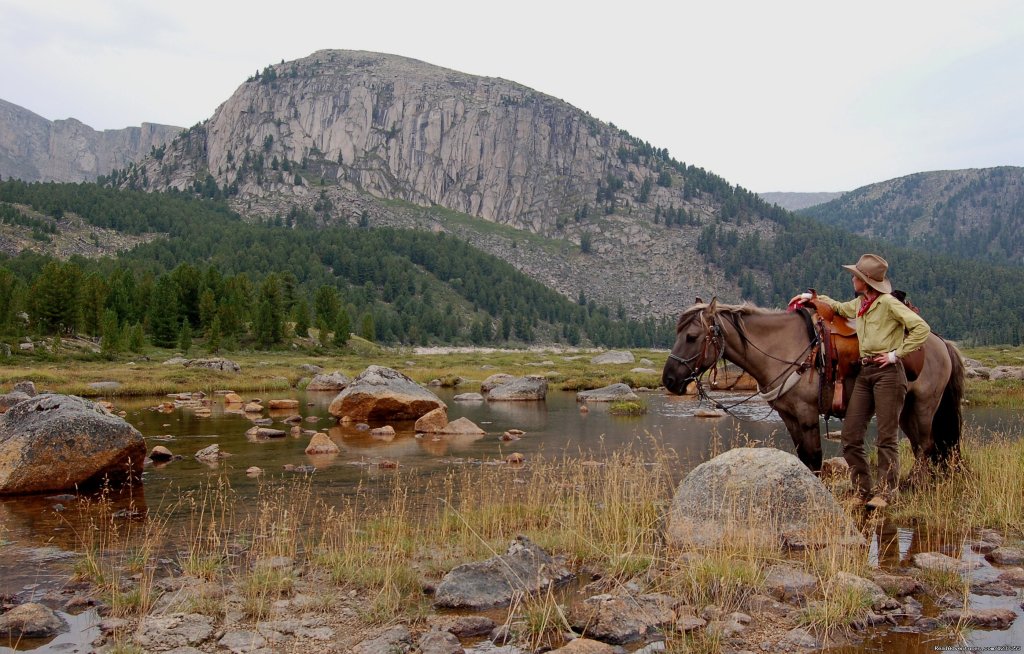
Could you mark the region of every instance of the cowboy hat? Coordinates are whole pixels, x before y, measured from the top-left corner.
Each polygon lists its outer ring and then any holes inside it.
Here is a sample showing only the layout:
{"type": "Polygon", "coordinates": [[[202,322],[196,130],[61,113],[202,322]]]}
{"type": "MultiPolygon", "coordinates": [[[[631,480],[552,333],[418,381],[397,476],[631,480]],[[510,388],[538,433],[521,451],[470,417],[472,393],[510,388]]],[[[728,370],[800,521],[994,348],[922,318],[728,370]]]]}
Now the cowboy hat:
{"type": "Polygon", "coordinates": [[[850,271],[868,285],[881,293],[891,293],[892,285],[886,277],[888,263],[880,256],[873,254],[863,254],[855,265],[843,265],[842,267],[850,271]]]}

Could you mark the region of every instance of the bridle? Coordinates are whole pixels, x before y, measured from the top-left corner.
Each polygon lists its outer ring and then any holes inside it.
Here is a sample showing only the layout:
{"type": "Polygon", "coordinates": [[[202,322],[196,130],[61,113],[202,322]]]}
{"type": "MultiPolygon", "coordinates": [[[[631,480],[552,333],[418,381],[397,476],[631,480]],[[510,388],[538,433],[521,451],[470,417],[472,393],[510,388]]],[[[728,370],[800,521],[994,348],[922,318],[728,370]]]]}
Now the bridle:
{"type": "Polygon", "coordinates": [[[703,373],[712,368],[724,357],[725,347],[722,329],[717,314],[712,317],[710,325],[705,321],[702,314],[701,321],[705,328],[703,344],[700,352],[686,359],[670,352],[668,357],[685,366],[689,374],[683,381],[683,387],[694,381],[700,386],[700,377],[703,373]],[[714,347],[715,355],[708,364],[707,354],[710,346],[714,347]],[[691,365],[691,362],[696,362],[696,365],[691,365]]]}
{"type": "MultiPolygon", "coordinates": [[[[710,325],[701,313],[701,321],[705,329],[703,346],[698,354],[685,359],[671,352],[667,357],[683,365],[689,373],[682,383],[684,388],[692,382],[696,387],[696,393],[701,402],[706,401],[737,419],[743,419],[729,410],[750,400],[761,393],[756,392],[750,396],[727,406],[711,397],[702,384],[701,378],[707,370],[712,369],[717,373],[717,363],[724,362],[725,350],[724,333],[717,313],[712,315],[710,325]],[[707,356],[710,347],[714,347],[715,355],[708,364],[707,356]]],[[[741,327],[737,323],[736,327],[743,341],[768,358],[787,364],[787,368],[770,383],[770,387],[780,382],[794,367],[805,369],[810,366],[819,340],[816,333],[812,330],[808,345],[797,359],[792,361],[781,359],[768,353],[748,340],[741,327]]],[[[710,383],[716,383],[713,378],[710,383]]]]}

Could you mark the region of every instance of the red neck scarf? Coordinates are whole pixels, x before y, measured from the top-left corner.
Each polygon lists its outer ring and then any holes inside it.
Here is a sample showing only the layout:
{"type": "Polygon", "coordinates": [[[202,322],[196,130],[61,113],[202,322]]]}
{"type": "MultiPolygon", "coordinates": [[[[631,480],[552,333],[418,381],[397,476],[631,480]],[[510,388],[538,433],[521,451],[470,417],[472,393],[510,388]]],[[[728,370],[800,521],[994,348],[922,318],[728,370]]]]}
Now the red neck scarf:
{"type": "Polygon", "coordinates": [[[860,307],[857,313],[858,318],[864,315],[868,310],[873,303],[880,295],[876,295],[870,298],[866,294],[862,299],[860,307]]]}

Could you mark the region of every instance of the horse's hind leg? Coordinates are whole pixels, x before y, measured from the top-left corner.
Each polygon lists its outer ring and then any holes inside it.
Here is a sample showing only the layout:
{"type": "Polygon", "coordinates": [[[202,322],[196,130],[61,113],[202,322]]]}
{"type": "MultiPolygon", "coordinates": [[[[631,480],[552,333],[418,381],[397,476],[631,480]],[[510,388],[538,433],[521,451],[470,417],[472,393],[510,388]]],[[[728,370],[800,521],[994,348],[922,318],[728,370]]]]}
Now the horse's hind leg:
{"type": "Polygon", "coordinates": [[[822,460],[822,451],[817,413],[814,417],[814,421],[812,425],[809,420],[802,420],[790,414],[779,412],[792,438],[797,451],[798,458],[811,470],[816,473],[821,470],[822,460]]]}
{"type": "Polygon", "coordinates": [[[912,487],[919,486],[930,478],[933,472],[931,463],[934,447],[932,433],[931,416],[935,408],[922,403],[912,394],[908,392],[900,417],[900,426],[909,439],[914,457],[914,464],[906,481],[912,487]]]}

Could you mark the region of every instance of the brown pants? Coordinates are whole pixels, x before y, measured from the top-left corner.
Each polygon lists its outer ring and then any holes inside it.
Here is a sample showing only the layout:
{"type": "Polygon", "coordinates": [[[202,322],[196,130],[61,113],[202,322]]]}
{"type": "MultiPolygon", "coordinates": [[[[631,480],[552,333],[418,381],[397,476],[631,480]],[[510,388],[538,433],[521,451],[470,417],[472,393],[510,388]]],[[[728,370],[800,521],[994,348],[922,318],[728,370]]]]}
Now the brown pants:
{"type": "Polygon", "coordinates": [[[896,489],[899,478],[898,438],[899,434],[899,419],[907,391],[907,381],[903,364],[898,362],[884,367],[873,365],[864,366],[858,374],[843,423],[842,432],[843,455],[850,467],[852,487],[863,499],[875,494],[888,496],[896,489]],[[865,452],[864,441],[868,423],[873,414],[877,416],[878,484],[872,491],[871,477],[865,452]]]}

